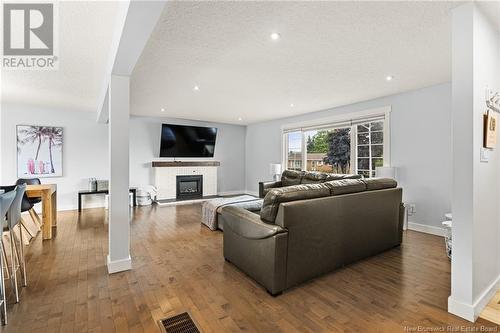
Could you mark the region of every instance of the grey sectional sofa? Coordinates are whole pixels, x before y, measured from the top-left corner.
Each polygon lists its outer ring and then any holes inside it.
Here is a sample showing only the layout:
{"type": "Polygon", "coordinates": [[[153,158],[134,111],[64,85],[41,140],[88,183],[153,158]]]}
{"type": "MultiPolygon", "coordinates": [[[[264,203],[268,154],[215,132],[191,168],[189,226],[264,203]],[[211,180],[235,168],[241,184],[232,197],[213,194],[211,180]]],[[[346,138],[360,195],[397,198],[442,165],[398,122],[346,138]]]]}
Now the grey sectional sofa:
{"type": "Polygon", "coordinates": [[[263,182],[259,182],[259,197],[263,199],[270,189],[303,184],[314,184],[323,183],[329,181],[347,179],[360,179],[363,177],[361,175],[353,174],[335,174],[331,173],[311,172],[303,171],[285,170],[282,174],[280,181],[263,182]]]}
{"type": "Polygon", "coordinates": [[[265,197],[260,214],[235,207],[228,206],[222,209],[219,218],[224,222],[223,250],[225,259],[232,263],[266,288],[270,294],[275,295],[289,288],[353,262],[379,253],[399,245],[402,238],[403,211],[402,204],[402,190],[393,179],[345,179],[314,184],[303,184],[271,189],[265,197]]]}

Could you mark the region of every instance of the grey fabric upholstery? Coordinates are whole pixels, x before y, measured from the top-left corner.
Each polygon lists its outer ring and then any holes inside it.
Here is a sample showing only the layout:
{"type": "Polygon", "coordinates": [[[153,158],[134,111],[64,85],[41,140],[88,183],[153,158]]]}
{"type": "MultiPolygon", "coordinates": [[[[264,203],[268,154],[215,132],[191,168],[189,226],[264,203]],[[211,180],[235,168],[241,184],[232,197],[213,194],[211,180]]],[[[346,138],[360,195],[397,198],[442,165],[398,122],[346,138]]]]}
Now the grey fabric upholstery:
{"type": "Polygon", "coordinates": [[[361,175],[355,174],[327,174],[326,182],[327,181],[339,180],[346,179],[361,179],[362,177],[361,175]]]}
{"type": "Polygon", "coordinates": [[[367,179],[362,180],[366,185],[366,190],[370,191],[373,190],[377,190],[384,189],[393,188],[397,187],[397,183],[394,179],[388,178],[371,178],[367,179]]]}
{"type": "Polygon", "coordinates": [[[15,226],[20,222],[21,218],[21,211],[22,203],[25,193],[26,188],[26,184],[21,184],[16,186],[15,191],[16,193],[15,198],[8,210],[7,220],[9,229],[12,231],[15,226]]]}
{"type": "Polygon", "coordinates": [[[2,225],[2,231],[4,226],[7,226],[7,222],[5,218],[10,207],[16,196],[16,191],[11,191],[0,194],[0,222],[2,225]]]}
{"type": "Polygon", "coordinates": [[[344,179],[340,180],[330,181],[323,183],[330,188],[331,195],[339,195],[351,193],[361,192],[366,190],[366,184],[360,179],[344,179]]]}
{"type": "Polygon", "coordinates": [[[306,172],[302,178],[301,180],[301,184],[316,184],[325,182],[327,178],[328,174],[324,173],[316,172],[306,172]]]}
{"type": "MultiPolygon", "coordinates": [[[[33,208],[33,204],[29,199],[25,193],[24,195],[21,204],[21,212],[25,212],[31,210],[29,209],[33,208]]],[[[6,192],[14,191],[18,185],[8,185],[6,186],[0,186],[0,189],[4,190],[6,192]]],[[[19,184],[22,185],[23,183],[19,184]]]]}
{"type": "MultiPolygon", "coordinates": [[[[20,178],[16,181],[16,185],[20,185],[24,184],[29,185],[37,185],[41,184],[41,182],[39,178],[20,178]]],[[[31,204],[30,208],[26,210],[23,207],[22,211],[24,212],[32,208],[33,205],[42,202],[42,198],[40,197],[28,197],[30,198],[26,198],[31,204]]],[[[23,201],[23,206],[24,207],[24,203],[23,201]]]]}
{"type": "Polygon", "coordinates": [[[290,170],[285,170],[282,174],[281,181],[259,182],[259,197],[264,198],[271,188],[278,188],[288,186],[292,186],[302,184],[313,184],[322,183],[328,181],[348,179],[360,179],[363,177],[361,175],[353,174],[336,174],[317,172],[296,171],[290,170]]]}
{"type": "Polygon", "coordinates": [[[289,186],[270,190],[265,196],[260,214],[261,219],[269,223],[274,223],[278,210],[280,204],[284,202],[294,201],[308,199],[330,196],[330,187],[324,184],[303,184],[301,185],[289,186]]]}
{"type": "Polygon", "coordinates": [[[268,193],[270,189],[275,188],[282,187],[282,182],[280,181],[274,181],[270,182],[259,182],[259,196],[260,198],[264,198],[267,193],[268,193]]]}
{"type": "MultiPolygon", "coordinates": [[[[223,208],[220,216],[228,227],[224,231],[224,257],[262,285],[273,295],[296,285],[358,260],[372,256],[400,244],[402,237],[403,213],[401,188],[374,189],[341,195],[340,183],[332,182],[330,184],[300,185],[300,188],[306,186],[320,186],[322,192],[325,188],[338,194],[312,198],[301,197],[304,193],[280,192],[286,188],[271,190],[269,194],[277,197],[298,199],[279,203],[274,226],[260,221],[259,216],[237,207],[223,208]]],[[[360,180],[340,180],[351,191],[361,189],[360,180]]],[[[390,186],[388,181],[370,181],[370,186],[390,186]]]]}
{"type": "Polygon", "coordinates": [[[282,174],[281,180],[282,186],[288,186],[299,185],[301,182],[304,172],[303,171],[285,170],[282,174]]]}

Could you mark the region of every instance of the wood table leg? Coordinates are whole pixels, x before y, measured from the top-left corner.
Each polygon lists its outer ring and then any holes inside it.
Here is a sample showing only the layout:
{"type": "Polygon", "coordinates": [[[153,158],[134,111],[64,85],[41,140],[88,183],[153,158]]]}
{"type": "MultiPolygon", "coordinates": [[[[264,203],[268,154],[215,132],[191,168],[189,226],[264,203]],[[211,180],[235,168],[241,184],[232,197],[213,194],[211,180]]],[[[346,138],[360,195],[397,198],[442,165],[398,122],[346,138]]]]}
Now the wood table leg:
{"type": "Polygon", "coordinates": [[[56,237],[57,219],[57,191],[54,191],[54,193],[52,193],[52,198],[51,196],[50,201],[52,205],[52,236],[56,237]]]}
{"type": "Polygon", "coordinates": [[[42,191],[42,219],[43,223],[42,230],[43,240],[51,239],[52,237],[52,226],[53,216],[52,197],[50,193],[46,191],[42,191]]]}

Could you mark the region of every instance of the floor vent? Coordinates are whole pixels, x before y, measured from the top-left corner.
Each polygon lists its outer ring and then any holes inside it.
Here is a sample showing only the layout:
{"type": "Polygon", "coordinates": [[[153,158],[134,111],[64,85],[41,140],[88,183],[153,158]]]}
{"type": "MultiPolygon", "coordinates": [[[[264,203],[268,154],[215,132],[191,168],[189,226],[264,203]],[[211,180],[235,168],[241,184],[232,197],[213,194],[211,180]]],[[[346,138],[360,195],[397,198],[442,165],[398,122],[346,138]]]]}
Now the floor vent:
{"type": "Polygon", "coordinates": [[[165,333],[200,333],[200,331],[188,313],[186,312],[164,319],[160,320],[160,325],[165,333]]]}

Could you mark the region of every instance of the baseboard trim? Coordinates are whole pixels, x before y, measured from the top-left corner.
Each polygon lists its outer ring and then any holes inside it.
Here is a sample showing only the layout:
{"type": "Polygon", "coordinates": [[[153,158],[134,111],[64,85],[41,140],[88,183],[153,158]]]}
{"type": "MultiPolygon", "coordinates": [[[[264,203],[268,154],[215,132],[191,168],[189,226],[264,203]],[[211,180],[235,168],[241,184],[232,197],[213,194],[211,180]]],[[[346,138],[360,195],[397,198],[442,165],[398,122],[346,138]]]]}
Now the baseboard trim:
{"type": "Polygon", "coordinates": [[[238,195],[242,195],[246,193],[246,191],[244,190],[236,190],[232,191],[226,191],[218,192],[218,195],[221,196],[238,195]]]}
{"type": "Polygon", "coordinates": [[[176,201],[176,200],[166,202],[156,201],[154,202],[160,207],[168,206],[183,205],[188,205],[196,203],[201,203],[206,201],[212,199],[216,198],[218,196],[212,196],[214,197],[195,199],[184,200],[180,200],[176,201]]]}
{"type": "Polygon", "coordinates": [[[500,274],[484,291],[476,300],[476,301],[471,305],[455,300],[451,295],[448,299],[448,312],[463,318],[471,322],[475,322],[481,313],[500,288],[500,274]]]}
{"type": "Polygon", "coordinates": [[[444,237],[445,233],[444,229],[439,227],[420,224],[412,222],[408,222],[408,229],[411,230],[424,233],[435,235],[439,236],[444,237]]]}
{"type": "Polygon", "coordinates": [[[475,322],[474,310],[473,306],[464,303],[454,299],[452,296],[449,296],[448,301],[448,312],[467,320],[471,322],[475,322]]]}
{"type": "Polygon", "coordinates": [[[477,319],[481,313],[495,295],[496,293],[499,289],[500,283],[500,274],[483,292],[478,298],[474,304],[474,308],[475,318],[477,319]]]}
{"type": "Polygon", "coordinates": [[[243,193],[249,195],[250,195],[258,197],[259,196],[259,192],[257,191],[248,191],[248,190],[243,193]]]}
{"type": "MultiPolygon", "coordinates": [[[[70,211],[77,210],[77,206],[69,205],[70,206],[64,205],[62,205],[57,207],[57,211],[59,212],[66,211],[70,211]]],[[[105,208],[105,205],[103,204],[99,204],[95,203],[97,204],[83,204],[85,205],[81,208],[84,209],[105,208]]],[[[38,214],[42,214],[42,206],[40,205],[36,205],[34,209],[38,214]]]]}
{"type": "Polygon", "coordinates": [[[107,262],[108,274],[111,274],[129,270],[133,269],[132,268],[131,262],[131,258],[130,256],[127,258],[119,260],[111,261],[109,255],[107,257],[107,262]]]}

